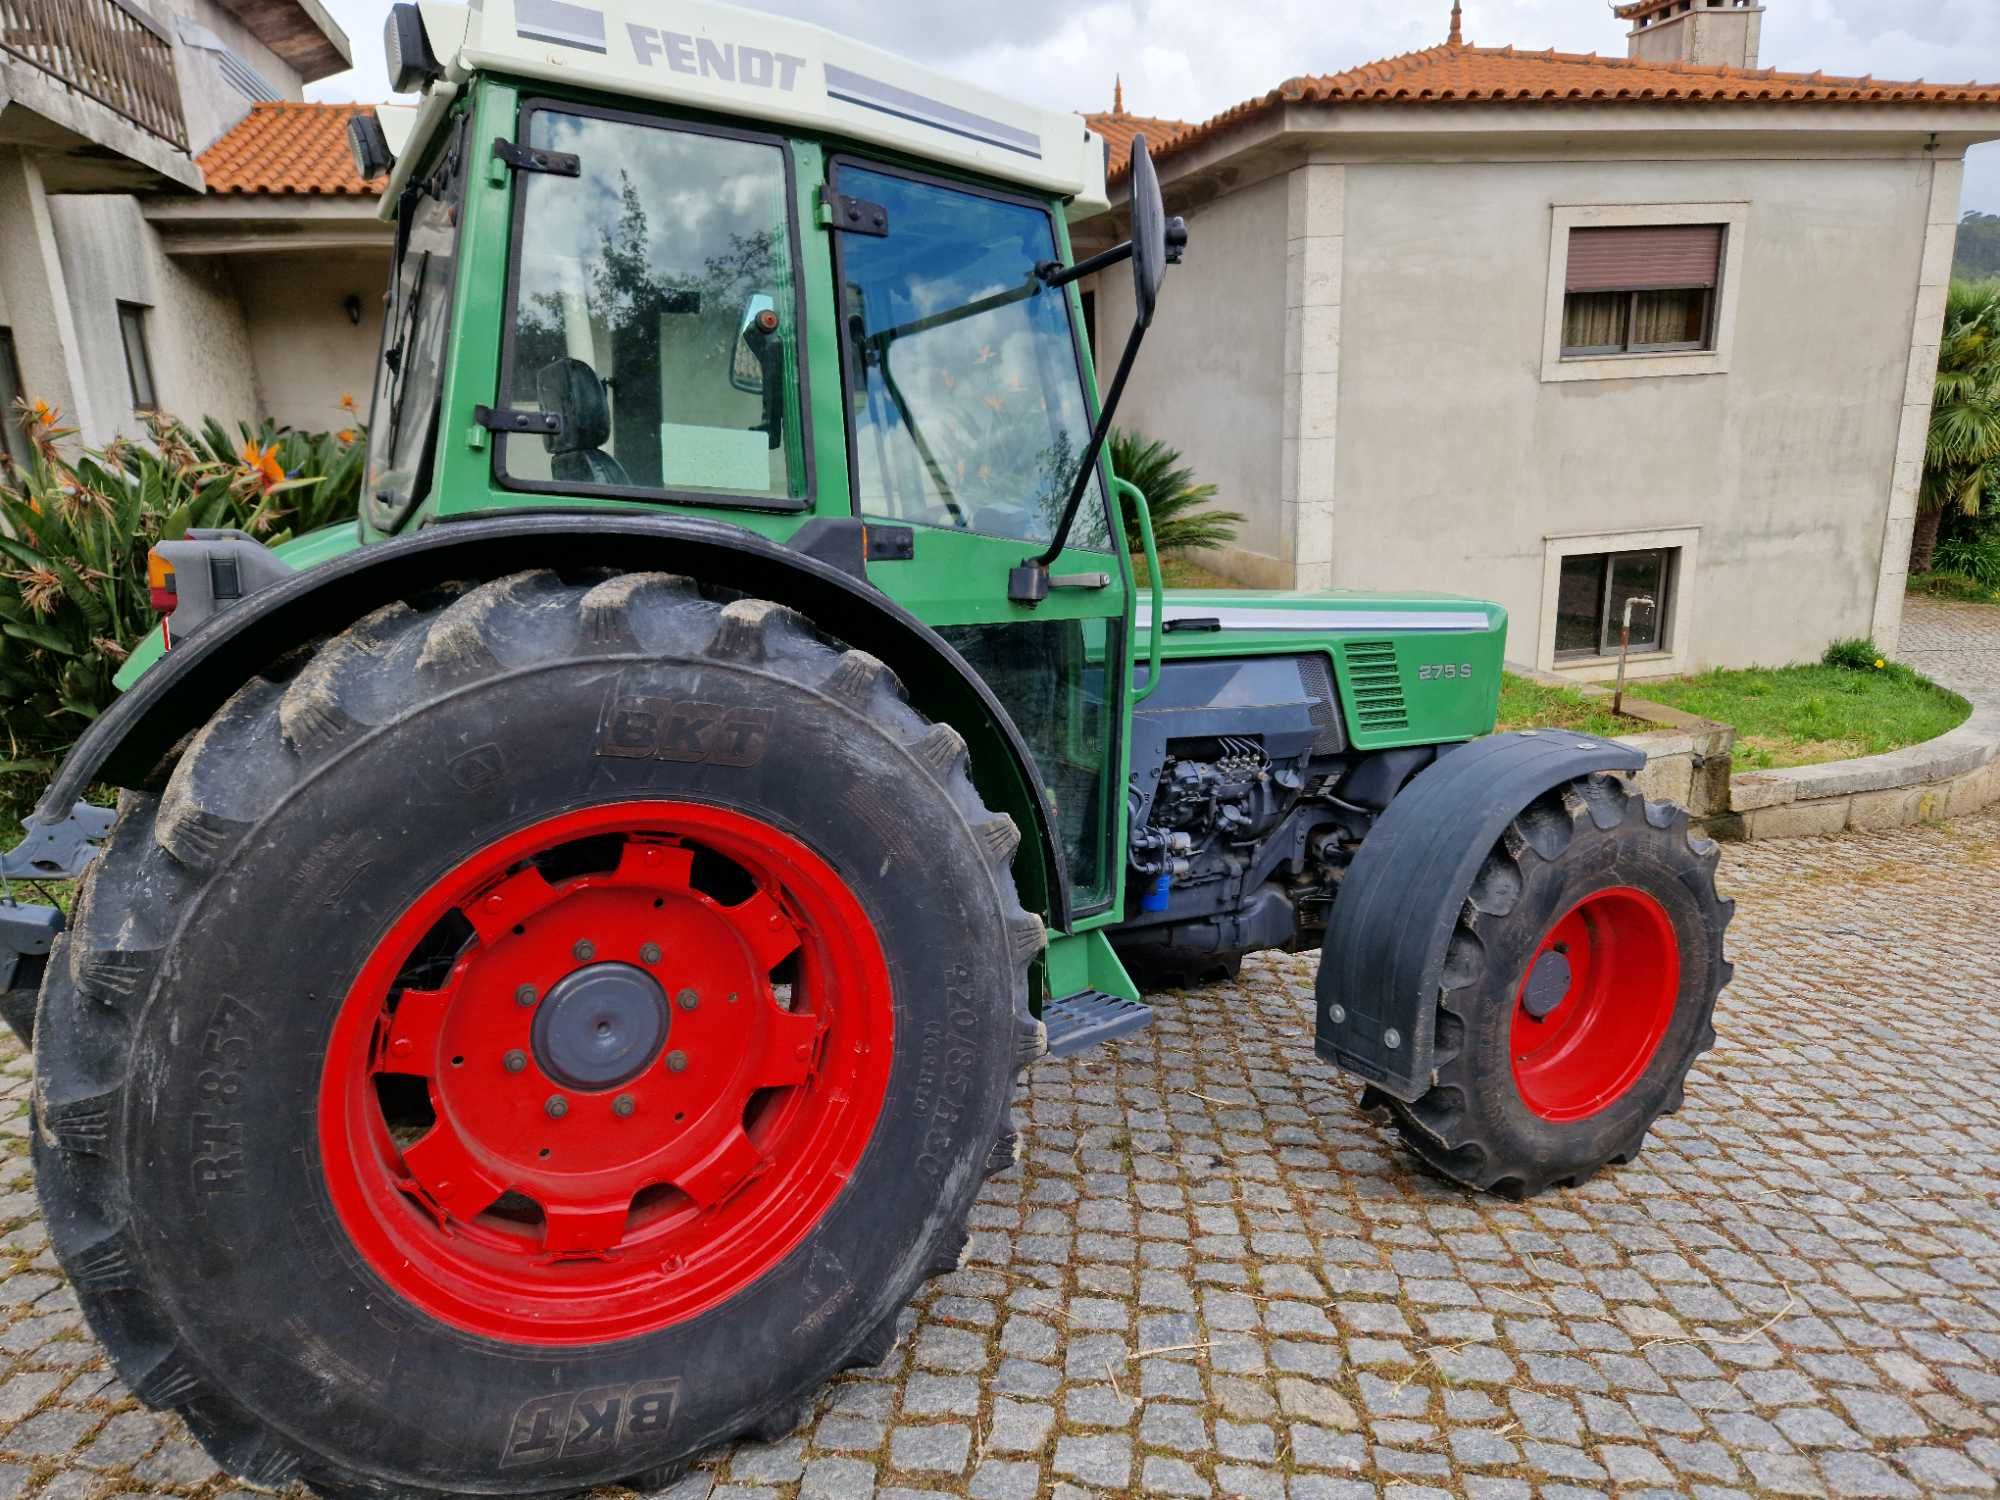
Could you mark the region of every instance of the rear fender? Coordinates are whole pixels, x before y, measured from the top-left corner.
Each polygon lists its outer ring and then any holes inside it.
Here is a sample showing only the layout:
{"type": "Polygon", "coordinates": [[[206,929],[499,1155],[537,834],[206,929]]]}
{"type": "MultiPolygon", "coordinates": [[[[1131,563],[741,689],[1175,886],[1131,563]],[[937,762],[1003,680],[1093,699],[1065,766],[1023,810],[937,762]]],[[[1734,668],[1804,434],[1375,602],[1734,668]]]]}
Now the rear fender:
{"type": "Polygon", "coordinates": [[[1345,874],[1325,939],[1317,987],[1316,1052],[1404,1102],[1414,1102],[1431,1088],[1438,1003],[1448,942],[1480,868],[1510,822],[1540,795],[1593,772],[1640,770],[1644,754],[1619,743],[1569,732],[1528,731],[1492,736],[1452,750],[1414,777],[1374,823],[1345,874]]]}
{"type": "Polygon", "coordinates": [[[70,752],[37,807],[32,824],[55,828],[93,782],[132,787],[150,784],[184,737],[202,725],[243,683],[288,653],[344,628],[384,604],[448,581],[486,579],[529,568],[660,570],[791,606],[847,645],[876,655],[897,675],[918,710],[957,729],[969,745],[974,781],[988,806],[1011,814],[1023,834],[1014,869],[1023,901],[1060,929],[1068,923],[1067,875],[1047,814],[1047,800],[1034,761],[1011,718],[983,681],[944,639],[884,594],[834,566],[726,524],[675,515],[523,514],[450,523],[353,550],[261,589],[204,623],[150,669],[92,725],[70,752]]]}

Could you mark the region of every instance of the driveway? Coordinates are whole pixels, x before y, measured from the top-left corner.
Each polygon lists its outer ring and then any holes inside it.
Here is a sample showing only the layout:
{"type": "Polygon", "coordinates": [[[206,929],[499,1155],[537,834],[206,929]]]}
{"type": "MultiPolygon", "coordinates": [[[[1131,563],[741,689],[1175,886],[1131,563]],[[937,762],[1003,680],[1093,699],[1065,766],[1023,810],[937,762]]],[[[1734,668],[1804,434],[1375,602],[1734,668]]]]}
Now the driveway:
{"type": "Polygon", "coordinates": [[[2000,702],[2000,606],[1908,596],[1896,658],[1977,703],[2000,702]]]}
{"type": "MultiPolygon", "coordinates": [[[[2000,813],[1947,826],[1732,847],[1723,870],[1740,909],[1730,935],[1739,974],[1720,1006],[1720,1043],[1636,1164],[1524,1206],[1468,1197],[1425,1176],[1311,1050],[1313,958],[1276,956],[1247,963],[1240,983],[1161,1000],[1152,1030],[1096,1053],[1036,1068],[1019,1104],[1026,1157],[985,1189],[966,1268],[928,1285],[886,1365],[830,1385],[796,1435],[721,1455],[671,1492],[678,1500],[938,1494],[997,1500],[1090,1493],[1402,1500],[1579,1500],[1594,1494],[1909,1496],[1994,1493],[2000,1467],[2000,813]]],[[[17,1114],[0,1186],[12,1267],[0,1285],[9,1321],[0,1333],[0,1494],[88,1500],[124,1493],[202,1494],[223,1486],[173,1422],[136,1409],[104,1366],[46,1252],[17,1114]]],[[[5,1052],[6,1095],[25,1112],[27,1060],[5,1052]]]]}

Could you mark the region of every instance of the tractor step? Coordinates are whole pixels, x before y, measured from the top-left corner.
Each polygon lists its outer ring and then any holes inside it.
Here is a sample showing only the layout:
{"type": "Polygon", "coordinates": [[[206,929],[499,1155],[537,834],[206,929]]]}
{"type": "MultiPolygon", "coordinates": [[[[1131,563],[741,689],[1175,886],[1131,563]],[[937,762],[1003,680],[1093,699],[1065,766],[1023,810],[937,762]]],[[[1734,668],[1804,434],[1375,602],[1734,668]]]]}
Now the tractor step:
{"type": "Polygon", "coordinates": [[[1151,1023],[1153,1009],[1142,1002],[1127,1000],[1095,990],[1085,990],[1048,1003],[1041,1016],[1046,1026],[1049,1057],[1070,1055],[1139,1030],[1151,1023]]]}

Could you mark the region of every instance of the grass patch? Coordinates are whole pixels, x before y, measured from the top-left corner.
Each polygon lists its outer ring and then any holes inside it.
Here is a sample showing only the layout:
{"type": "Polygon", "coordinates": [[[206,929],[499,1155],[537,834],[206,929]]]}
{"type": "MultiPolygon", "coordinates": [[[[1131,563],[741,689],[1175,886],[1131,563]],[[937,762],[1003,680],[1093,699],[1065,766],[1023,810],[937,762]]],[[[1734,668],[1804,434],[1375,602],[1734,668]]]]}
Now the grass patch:
{"type": "Polygon", "coordinates": [[[1503,732],[1525,729],[1557,729],[1605,737],[1646,731],[1652,727],[1643,721],[1610,712],[1609,700],[1591,697],[1570,688],[1547,685],[1511,674],[1503,674],[1496,729],[1503,732]]]}
{"type": "MultiPolygon", "coordinates": [[[[1168,553],[1161,560],[1163,587],[1182,589],[1235,589],[1243,586],[1183,557],[1168,553]]],[[[1150,575],[1144,555],[1134,554],[1131,559],[1137,588],[1150,588],[1150,575]]]]}
{"type": "Polygon", "coordinates": [[[1699,676],[1644,683],[1644,698],[1735,726],[1737,733],[1734,761],[1739,770],[1782,768],[1877,754],[1935,738],[1962,723],[1971,712],[1965,701],[1898,663],[1864,669],[1824,665],[1713,671],[1699,676]]]}
{"type": "Polygon", "coordinates": [[[1907,593],[1933,598],[1963,602],[2000,603],[2000,592],[1988,587],[1969,575],[1947,571],[1934,571],[1909,576],[1906,586],[1907,593]]]}

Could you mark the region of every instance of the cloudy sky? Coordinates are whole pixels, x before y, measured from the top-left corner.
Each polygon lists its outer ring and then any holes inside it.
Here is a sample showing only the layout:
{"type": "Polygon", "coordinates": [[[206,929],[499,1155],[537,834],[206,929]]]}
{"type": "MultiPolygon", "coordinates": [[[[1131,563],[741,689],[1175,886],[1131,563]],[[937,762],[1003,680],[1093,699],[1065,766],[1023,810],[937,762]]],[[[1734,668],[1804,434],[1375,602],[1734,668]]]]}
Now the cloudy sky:
{"type": "MultiPolygon", "coordinates": [[[[1445,37],[1450,0],[1261,0],[1251,21],[1210,0],[946,0],[745,0],[753,7],[813,20],[1008,94],[1067,109],[1108,109],[1114,73],[1123,73],[1128,110],[1198,120],[1265,91],[1294,74],[1327,72],[1436,43],[1445,37]]],[[[1762,62],[1787,69],[1945,82],[2000,81],[2000,5],[1993,0],[1766,0],[1762,62]]],[[[1603,0],[1466,0],[1466,35],[1473,43],[1623,54],[1625,33],[1603,0]]],[[[380,37],[385,0],[323,0],[352,40],[357,69],[309,89],[314,98],[378,100],[385,95],[380,37]]],[[[1964,207],[2000,213],[2000,142],[1974,152],[1964,207]]]]}

